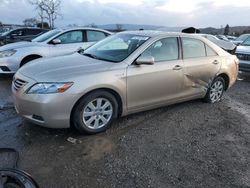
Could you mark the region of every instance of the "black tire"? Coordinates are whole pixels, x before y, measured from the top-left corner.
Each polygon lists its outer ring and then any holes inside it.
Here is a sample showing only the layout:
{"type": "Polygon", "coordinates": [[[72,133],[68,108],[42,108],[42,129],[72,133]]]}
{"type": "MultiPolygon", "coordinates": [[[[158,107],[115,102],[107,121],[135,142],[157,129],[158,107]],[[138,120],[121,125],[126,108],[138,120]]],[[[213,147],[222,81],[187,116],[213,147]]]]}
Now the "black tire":
{"type": "Polygon", "coordinates": [[[223,78],[219,76],[220,77],[216,77],[211,84],[207,91],[206,96],[205,95],[204,101],[208,103],[215,103],[220,101],[221,100],[225,90],[225,82],[224,78],[223,78]],[[216,99],[214,99],[212,94],[212,90],[214,87],[216,83],[221,83],[221,85],[222,89],[218,90],[222,92],[220,93],[219,91],[218,93],[218,97],[217,95],[216,99]]]}
{"type": "Polygon", "coordinates": [[[98,133],[106,131],[111,125],[115,118],[116,119],[118,115],[118,104],[116,98],[110,93],[104,90],[98,90],[100,91],[95,91],[90,93],[86,96],[85,96],[77,103],[72,115],[72,119],[71,121],[74,127],[81,133],[95,134],[98,133]],[[106,125],[100,128],[96,129],[92,129],[87,126],[84,122],[83,117],[83,112],[85,108],[90,102],[96,100],[94,99],[101,98],[108,100],[111,103],[113,111],[112,115],[110,119],[106,125]]]}
{"type": "Polygon", "coordinates": [[[28,63],[29,62],[34,60],[37,59],[42,58],[38,56],[30,56],[32,57],[28,57],[24,59],[23,59],[20,65],[20,67],[21,67],[28,63]]]}

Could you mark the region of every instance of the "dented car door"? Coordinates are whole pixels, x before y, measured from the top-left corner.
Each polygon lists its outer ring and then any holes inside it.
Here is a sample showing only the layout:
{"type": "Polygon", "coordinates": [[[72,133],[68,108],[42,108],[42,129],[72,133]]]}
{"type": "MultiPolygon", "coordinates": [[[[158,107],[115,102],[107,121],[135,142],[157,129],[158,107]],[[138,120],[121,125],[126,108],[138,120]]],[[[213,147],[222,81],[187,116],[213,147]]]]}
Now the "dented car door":
{"type": "Polygon", "coordinates": [[[182,42],[183,49],[184,71],[184,84],[186,95],[203,95],[206,93],[207,89],[220,69],[221,65],[221,60],[217,53],[210,47],[199,39],[189,38],[182,37],[182,42]]]}

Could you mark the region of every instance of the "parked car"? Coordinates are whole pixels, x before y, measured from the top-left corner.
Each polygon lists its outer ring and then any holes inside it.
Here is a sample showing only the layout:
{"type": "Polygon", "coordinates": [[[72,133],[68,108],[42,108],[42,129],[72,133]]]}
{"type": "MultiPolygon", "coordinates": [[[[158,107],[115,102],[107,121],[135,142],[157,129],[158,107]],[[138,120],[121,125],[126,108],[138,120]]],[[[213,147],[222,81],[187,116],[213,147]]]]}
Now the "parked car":
{"type": "Polygon", "coordinates": [[[0,74],[7,74],[14,73],[22,66],[33,60],[44,57],[52,57],[56,56],[67,55],[73,53],[82,47],[84,49],[92,45],[96,42],[103,39],[111,34],[110,32],[104,30],[91,28],[70,28],[72,29],[60,30],[53,30],[41,35],[30,42],[21,42],[10,44],[0,47],[0,74]]]}
{"type": "Polygon", "coordinates": [[[216,35],[217,38],[221,40],[228,41],[230,40],[226,37],[228,36],[222,35],[216,35]]]}
{"type": "Polygon", "coordinates": [[[67,128],[74,125],[80,132],[97,133],[106,130],[117,117],[155,108],[166,105],[199,98],[204,98],[207,102],[214,103],[220,101],[223,93],[235,83],[238,71],[238,61],[237,57],[229,54],[205,38],[188,34],[174,33],[173,34],[157,31],[129,31],[115,34],[97,43],[84,51],[67,56],[42,59],[23,67],[15,74],[12,86],[12,90],[17,111],[23,117],[39,125],[54,128],[67,128]]]}
{"type": "Polygon", "coordinates": [[[238,37],[228,35],[226,36],[228,39],[229,40],[232,42],[236,40],[237,38],[238,37]]]}
{"type": "Polygon", "coordinates": [[[250,72],[250,35],[248,38],[237,47],[236,54],[239,60],[240,60],[239,69],[240,71],[249,72],[250,72]]]}
{"type": "Polygon", "coordinates": [[[215,36],[214,35],[206,34],[196,34],[206,38],[220,47],[231,54],[235,54],[236,48],[237,46],[233,43],[229,41],[221,40],[215,36]]]}
{"type": "Polygon", "coordinates": [[[0,46],[2,46],[6,44],[23,41],[30,41],[36,37],[48,31],[47,29],[33,28],[17,28],[19,29],[14,29],[1,34],[0,39],[0,46]]]}
{"type": "Polygon", "coordinates": [[[250,34],[244,34],[240,35],[237,39],[236,37],[235,41],[233,41],[234,44],[238,46],[239,45],[243,42],[249,37],[250,37],[250,34]]]}

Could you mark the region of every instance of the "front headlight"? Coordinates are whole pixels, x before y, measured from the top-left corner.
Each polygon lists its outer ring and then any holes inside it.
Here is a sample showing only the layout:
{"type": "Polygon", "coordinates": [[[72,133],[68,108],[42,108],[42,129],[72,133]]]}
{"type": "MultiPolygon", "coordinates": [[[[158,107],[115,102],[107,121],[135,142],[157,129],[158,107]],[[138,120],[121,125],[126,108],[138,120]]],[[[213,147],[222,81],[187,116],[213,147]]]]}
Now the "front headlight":
{"type": "Polygon", "coordinates": [[[58,93],[62,93],[66,91],[68,89],[73,85],[73,82],[64,82],[62,83],[38,83],[34,85],[29,89],[27,90],[27,94],[47,94],[58,93]]]}
{"type": "Polygon", "coordinates": [[[0,54],[0,58],[9,57],[15,54],[16,52],[16,50],[8,50],[4,51],[1,51],[0,54]]]}

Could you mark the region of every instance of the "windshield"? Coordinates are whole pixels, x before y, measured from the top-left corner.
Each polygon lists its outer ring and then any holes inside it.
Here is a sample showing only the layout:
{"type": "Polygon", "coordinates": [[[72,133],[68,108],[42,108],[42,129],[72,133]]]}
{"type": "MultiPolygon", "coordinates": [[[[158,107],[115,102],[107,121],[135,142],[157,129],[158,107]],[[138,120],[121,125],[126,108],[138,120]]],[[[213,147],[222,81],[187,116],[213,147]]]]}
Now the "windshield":
{"type": "Polygon", "coordinates": [[[9,34],[12,30],[10,31],[6,31],[1,34],[1,36],[5,36],[9,34]]]}
{"type": "Polygon", "coordinates": [[[32,42],[43,42],[47,40],[57,34],[61,32],[60,30],[52,30],[50,31],[45,33],[39,36],[32,40],[32,42]]]}
{"type": "Polygon", "coordinates": [[[250,36],[240,45],[249,46],[250,46],[250,36]]]}
{"type": "Polygon", "coordinates": [[[244,41],[250,36],[248,35],[243,35],[239,36],[236,40],[237,41],[244,41]]]}
{"type": "Polygon", "coordinates": [[[150,38],[149,37],[130,34],[118,34],[111,36],[97,43],[91,47],[86,50],[81,54],[88,56],[92,58],[98,59],[111,62],[120,62],[124,60],[146,41],[150,38]]]}

